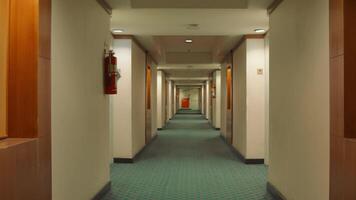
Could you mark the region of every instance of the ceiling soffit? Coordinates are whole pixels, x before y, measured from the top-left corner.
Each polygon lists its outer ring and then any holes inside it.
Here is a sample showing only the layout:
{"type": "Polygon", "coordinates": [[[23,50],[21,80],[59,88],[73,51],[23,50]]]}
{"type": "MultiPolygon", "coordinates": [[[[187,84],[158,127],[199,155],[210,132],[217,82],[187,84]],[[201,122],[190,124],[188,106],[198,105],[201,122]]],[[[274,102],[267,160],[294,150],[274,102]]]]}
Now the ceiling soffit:
{"type": "Polygon", "coordinates": [[[174,0],[131,0],[131,7],[134,8],[210,8],[231,9],[231,8],[238,9],[244,9],[248,7],[248,1],[246,0],[218,0],[220,1],[214,0],[178,0],[180,1],[174,0]]]}

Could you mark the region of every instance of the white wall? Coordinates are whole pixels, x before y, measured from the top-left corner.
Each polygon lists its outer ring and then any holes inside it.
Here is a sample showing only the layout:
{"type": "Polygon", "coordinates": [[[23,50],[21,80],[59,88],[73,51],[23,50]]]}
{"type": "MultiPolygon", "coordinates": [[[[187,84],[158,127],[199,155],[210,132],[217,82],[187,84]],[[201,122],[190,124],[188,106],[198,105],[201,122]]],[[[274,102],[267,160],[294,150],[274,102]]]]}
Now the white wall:
{"type": "Polygon", "coordinates": [[[213,100],[213,127],[216,128],[220,128],[221,122],[221,72],[220,70],[213,72],[213,80],[216,88],[215,91],[215,97],[213,100]]]}
{"type": "Polygon", "coordinates": [[[176,107],[177,103],[176,101],[178,100],[176,99],[177,93],[177,87],[174,83],[174,91],[173,102],[174,106],[173,104],[174,114],[173,112],[174,116],[177,112],[177,105],[176,107]]]}
{"type": "Polygon", "coordinates": [[[205,92],[204,90],[205,90],[204,86],[202,86],[201,91],[201,106],[202,110],[201,111],[204,116],[205,112],[205,94],[204,96],[205,92]]]}
{"type": "Polygon", "coordinates": [[[151,129],[152,137],[156,136],[157,132],[157,66],[156,64],[152,62],[151,65],[151,118],[152,116],[151,120],[152,124],[151,129]]]}
{"type": "Polygon", "coordinates": [[[129,38],[124,40],[114,40],[113,45],[114,51],[117,58],[117,64],[119,68],[121,73],[121,77],[117,84],[118,94],[110,97],[112,102],[113,139],[113,158],[133,158],[132,145],[132,90],[132,52],[132,42],[129,38]]]}
{"type": "Polygon", "coordinates": [[[132,129],[133,155],[136,155],[145,145],[145,124],[146,100],[145,94],[146,86],[145,88],[146,72],[146,53],[134,42],[132,42],[132,93],[132,129]]]}
{"type": "Polygon", "coordinates": [[[210,118],[210,94],[211,96],[210,89],[210,81],[206,81],[205,84],[205,89],[206,91],[205,98],[206,96],[205,100],[206,114],[205,112],[206,119],[210,120],[208,121],[212,120],[210,118]]]}
{"type": "Polygon", "coordinates": [[[247,120],[246,115],[247,111],[246,92],[246,77],[247,71],[246,73],[247,57],[247,45],[245,41],[233,54],[233,60],[234,66],[232,71],[233,75],[233,105],[233,142],[232,144],[245,158],[247,154],[247,120]]]}
{"type": "Polygon", "coordinates": [[[269,78],[270,70],[269,64],[270,60],[270,54],[269,37],[269,33],[267,33],[265,39],[265,68],[264,72],[265,74],[265,94],[266,92],[265,99],[265,145],[265,160],[264,158],[265,165],[268,165],[269,163],[269,127],[270,129],[269,122],[269,98],[270,98],[269,93],[270,87],[269,89],[270,80],[269,78]]]}
{"type": "Polygon", "coordinates": [[[265,41],[262,39],[247,39],[247,69],[246,73],[247,77],[246,81],[247,81],[247,94],[246,98],[247,108],[247,151],[246,158],[265,158],[265,133],[266,135],[265,128],[265,114],[266,108],[265,102],[266,96],[265,89],[265,70],[266,72],[265,63],[265,41]],[[260,69],[264,70],[262,74],[258,74],[257,71],[260,69]]]}
{"type": "Polygon", "coordinates": [[[223,137],[224,136],[226,138],[226,128],[227,105],[227,82],[226,78],[227,74],[227,64],[224,62],[221,66],[221,84],[220,88],[221,92],[221,102],[220,107],[221,111],[220,124],[220,131],[223,137]]]}
{"type": "Polygon", "coordinates": [[[171,119],[173,117],[172,113],[173,114],[173,87],[172,88],[173,84],[173,81],[169,80],[171,81],[168,81],[168,95],[167,93],[168,105],[167,120],[171,119]]]}
{"type": "Polygon", "coordinates": [[[244,157],[250,159],[263,159],[265,156],[265,144],[266,124],[265,117],[266,97],[265,88],[266,90],[265,81],[265,41],[262,39],[247,39],[239,48],[238,50],[234,52],[234,63],[237,64],[234,71],[234,85],[238,87],[234,87],[234,97],[237,97],[237,106],[234,106],[234,142],[233,144],[244,157]],[[260,74],[257,73],[258,69],[262,69],[264,73],[260,74]]]}
{"type": "Polygon", "coordinates": [[[118,90],[118,94],[111,97],[112,101],[113,143],[113,158],[133,158],[145,145],[145,73],[146,57],[145,52],[140,49],[136,43],[129,39],[116,39],[113,43],[113,48],[118,60],[118,66],[121,72],[121,77],[117,84],[118,90]]]}
{"type": "Polygon", "coordinates": [[[103,94],[103,54],[104,46],[110,27],[110,16],[94,1],[76,0],[78,1],[62,0],[52,2],[52,194],[54,200],[73,199],[83,200],[92,198],[110,180],[109,155],[109,97],[103,94]]]}
{"type": "Polygon", "coordinates": [[[270,140],[270,155],[268,179],[283,195],[292,200],[329,200],[329,110],[329,9],[329,1],[325,0],[308,1],[304,0],[291,0],[284,2],[275,10],[270,19],[270,140]]]}
{"type": "Polygon", "coordinates": [[[159,129],[164,127],[165,123],[165,75],[163,71],[158,71],[157,74],[157,128],[159,129]]]}

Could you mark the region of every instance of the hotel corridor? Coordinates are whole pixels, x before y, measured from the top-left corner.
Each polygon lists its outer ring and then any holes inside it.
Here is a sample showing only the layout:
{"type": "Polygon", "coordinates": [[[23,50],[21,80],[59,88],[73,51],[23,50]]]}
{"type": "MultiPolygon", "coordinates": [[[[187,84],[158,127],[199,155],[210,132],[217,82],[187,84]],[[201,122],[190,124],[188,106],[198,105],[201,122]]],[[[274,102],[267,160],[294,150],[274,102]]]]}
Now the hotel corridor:
{"type": "Polygon", "coordinates": [[[113,164],[111,173],[112,189],[103,199],[108,200],[125,199],[129,200],[138,199],[166,200],[171,199],[205,199],[233,199],[250,200],[273,199],[266,191],[266,178],[267,170],[265,165],[246,165],[242,163],[220,137],[219,132],[211,128],[207,120],[202,115],[196,114],[185,113],[183,114],[178,114],[168,123],[166,128],[158,133],[157,138],[148,146],[143,151],[134,164],[113,164]]]}

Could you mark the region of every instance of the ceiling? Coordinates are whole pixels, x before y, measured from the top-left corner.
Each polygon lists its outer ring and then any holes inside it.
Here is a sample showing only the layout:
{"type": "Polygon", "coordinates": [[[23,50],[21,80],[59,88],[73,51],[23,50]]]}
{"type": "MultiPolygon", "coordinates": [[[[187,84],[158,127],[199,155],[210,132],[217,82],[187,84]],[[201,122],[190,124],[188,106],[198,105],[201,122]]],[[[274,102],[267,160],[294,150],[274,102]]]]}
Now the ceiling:
{"type": "MultiPolygon", "coordinates": [[[[217,66],[231,49],[232,49],[244,34],[254,34],[255,29],[260,28],[268,30],[268,26],[269,20],[267,12],[267,8],[273,0],[184,0],[177,1],[175,0],[107,0],[113,8],[111,25],[112,29],[122,29],[124,35],[134,35],[137,39],[150,53],[158,62],[160,67],[164,66],[163,70],[171,77],[181,78],[186,77],[190,82],[194,77],[199,78],[208,76],[211,72],[217,69],[217,66]],[[187,39],[192,39],[194,43],[190,44],[183,42],[187,39]]],[[[197,79],[192,82],[200,82],[197,79]]]]}

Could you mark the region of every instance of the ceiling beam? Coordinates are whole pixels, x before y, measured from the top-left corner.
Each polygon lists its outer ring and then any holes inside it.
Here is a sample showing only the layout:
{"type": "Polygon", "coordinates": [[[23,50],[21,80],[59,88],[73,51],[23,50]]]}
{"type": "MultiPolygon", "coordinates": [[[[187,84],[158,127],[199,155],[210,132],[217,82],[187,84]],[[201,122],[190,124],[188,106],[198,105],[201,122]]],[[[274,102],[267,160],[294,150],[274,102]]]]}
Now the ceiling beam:
{"type": "Polygon", "coordinates": [[[105,0],[97,0],[97,1],[102,8],[110,15],[112,15],[112,8],[109,3],[105,0]]]}
{"type": "Polygon", "coordinates": [[[269,15],[271,15],[275,10],[283,1],[284,0],[274,0],[269,6],[267,9],[269,15]]]}
{"type": "Polygon", "coordinates": [[[243,36],[237,43],[229,52],[229,53],[226,54],[224,59],[223,60],[223,61],[227,61],[229,60],[229,56],[232,56],[235,51],[248,39],[263,39],[265,38],[267,33],[263,34],[248,34],[243,36]]]}
{"type": "Polygon", "coordinates": [[[212,78],[208,77],[168,77],[167,80],[180,81],[202,81],[209,80],[212,78]]]}
{"type": "Polygon", "coordinates": [[[158,66],[158,69],[163,70],[191,70],[205,70],[203,69],[210,70],[221,69],[221,68],[220,64],[208,64],[204,65],[203,64],[199,65],[176,65],[158,66]]]}
{"type": "Polygon", "coordinates": [[[140,49],[145,52],[156,65],[158,65],[158,63],[145,47],[139,42],[135,36],[131,35],[118,35],[112,34],[113,38],[116,39],[129,39],[131,40],[138,45],[140,49]]]}

